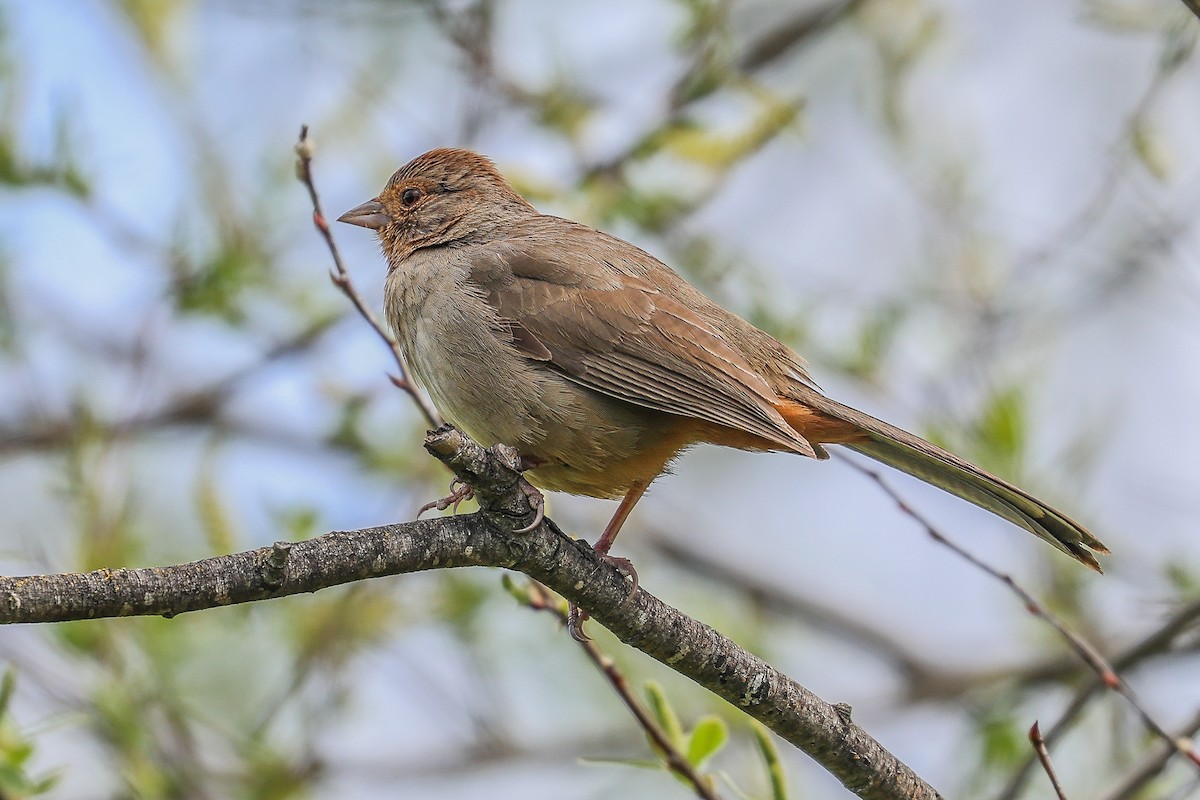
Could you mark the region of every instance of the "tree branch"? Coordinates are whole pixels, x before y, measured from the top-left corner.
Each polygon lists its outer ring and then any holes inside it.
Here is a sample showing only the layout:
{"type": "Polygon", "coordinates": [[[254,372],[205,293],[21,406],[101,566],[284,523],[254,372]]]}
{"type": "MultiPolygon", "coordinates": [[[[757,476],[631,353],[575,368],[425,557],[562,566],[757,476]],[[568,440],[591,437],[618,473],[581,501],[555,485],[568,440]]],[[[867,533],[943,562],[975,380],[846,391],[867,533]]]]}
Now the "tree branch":
{"type": "Polygon", "coordinates": [[[426,447],[475,489],[482,510],[476,514],[327,534],[304,542],[286,543],[169,567],[105,570],[82,574],[0,577],[0,623],[44,622],[141,615],[173,616],[180,613],[307,592],[372,577],[467,566],[492,566],[519,570],[579,605],[621,639],[745,711],[817,761],[862,798],[939,798],[938,793],[851,720],[845,705],[835,707],[710,627],[684,615],[641,589],[630,598],[624,573],[600,559],[587,544],[568,539],[549,519],[526,535],[513,533],[534,517],[526,496],[518,487],[515,453],[501,445],[485,450],[452,428],[444,427],[427,436],[426,447]]]}

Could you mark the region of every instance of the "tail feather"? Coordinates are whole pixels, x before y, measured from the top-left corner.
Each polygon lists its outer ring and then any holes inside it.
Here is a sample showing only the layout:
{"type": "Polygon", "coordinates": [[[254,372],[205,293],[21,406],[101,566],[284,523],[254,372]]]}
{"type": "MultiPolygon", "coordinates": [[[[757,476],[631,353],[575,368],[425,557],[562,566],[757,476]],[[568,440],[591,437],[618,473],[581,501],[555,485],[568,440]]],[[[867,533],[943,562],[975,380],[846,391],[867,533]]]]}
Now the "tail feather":
{"type": "Polygon", "coordinates": [[[901,429],[832,400],[807,387],[798,387],[793,398],[819,411],[858,428],[866,435],[855,441],[843,441],[844,446],[920,479],[985,509],[1027,530],[1097,572],[1103,571],[1093,553],[1108,554],[1108,548],[1081,525],[1018,487],[979,468],[967,461],[901,429]]]}

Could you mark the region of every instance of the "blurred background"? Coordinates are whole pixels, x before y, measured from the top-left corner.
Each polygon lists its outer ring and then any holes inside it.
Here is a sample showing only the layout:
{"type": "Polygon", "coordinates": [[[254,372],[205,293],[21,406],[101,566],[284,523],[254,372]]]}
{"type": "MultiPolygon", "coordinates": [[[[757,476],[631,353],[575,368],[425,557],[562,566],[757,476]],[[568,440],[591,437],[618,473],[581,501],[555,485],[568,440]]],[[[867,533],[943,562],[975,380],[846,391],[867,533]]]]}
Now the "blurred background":
{"type": "MultiPolygon", "coordinates": [[[[1173,622],[1124,672],[1148,708],[1173,732],[1200,729],[1198,668],[1200,380],[1200,24],[1178,0],[743,0],[615,0],[608,2],[310,0],[0,2],[0,570],[6,575],[176,563],[323,532],[408,520],[450,477],[420,449],[424,420],[387,379],[390,355],[327,279],[331,260],[314,230],[291,150],[302,122],[311,125],[317,184],[330,217],[374,196],[398,165],[434,146],[467,146],[487,153],[540,209],[600,226],[654,252],[723,303],[796,347],[829,394],[938,441],[1069,510],[1113,549],[1103,577],[1091,574],[1022,531],[898,474],[887,479],[954,540],[1019,580],[1109,654],[1120,654],[1173,622]]],[[[0,795],[74,798],[687,797],[665,771],[579,760],[649,759],[645,737],[554,619],[519,608],[488,569],[386,578],[314,595],[163,619],[116,620],[0,630],[8,677],[0,697],[0,795]]],[[[1046,776],[1020,772],[1031,755],[1025,730],[1056,720],[1090,673],[1007,590],[929,540],[882,492],[845,464],[704,448],[688,454],[639,506],[618,544],[650,591],[730,635],[830,701],[851,703],[856,720],[949,797],[1046,797],[1046,776]]],[[[1175,760],[1139,794],[1120,782],[1158,748],[1120,698],[1095,698],[1051,753],[1071,797],[1182,797],[1196,791],[1196,773],[1175,760]]],[[[709,766],[754,798],[769,792],[746,718],[595,628],[636,688],[657,681],[686,727],[711,714],[728,724],[730,741],[709,766]]],[[[378,307],[385,266],[370,233],[341,225],[334,231],[360,292],[378,307]]],[[[552,496],[550,513],[566,529],[593,540],[614,508],[608,501],[552,496]]],[[[836,798],[847,792],[800,754],[781,744],[793,797],[836,798]]]]}

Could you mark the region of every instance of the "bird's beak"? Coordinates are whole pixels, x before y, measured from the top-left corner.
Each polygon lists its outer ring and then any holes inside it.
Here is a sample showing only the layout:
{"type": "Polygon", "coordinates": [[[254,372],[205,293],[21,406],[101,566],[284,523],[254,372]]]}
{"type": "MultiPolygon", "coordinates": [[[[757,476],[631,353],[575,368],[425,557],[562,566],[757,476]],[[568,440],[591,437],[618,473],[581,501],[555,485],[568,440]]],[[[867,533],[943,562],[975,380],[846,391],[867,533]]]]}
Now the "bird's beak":
{"type": "Polygon", "coordinates": [[[339,217],[338,221],[376,230],[391,222],[392,218],[386,213],[382,204],[377,200],[370,200],[346,212],[339,217]]]}

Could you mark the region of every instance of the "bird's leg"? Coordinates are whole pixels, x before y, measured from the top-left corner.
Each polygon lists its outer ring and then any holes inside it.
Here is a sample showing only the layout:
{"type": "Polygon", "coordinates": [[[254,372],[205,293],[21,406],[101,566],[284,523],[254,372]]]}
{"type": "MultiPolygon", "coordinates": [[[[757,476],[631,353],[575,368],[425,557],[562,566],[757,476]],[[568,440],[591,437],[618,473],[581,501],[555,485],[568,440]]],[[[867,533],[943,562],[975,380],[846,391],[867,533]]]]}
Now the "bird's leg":
{"type": "Polygon", "coordinates": [[[631,561],[626,558],[611,556],[609,552],[620,530],[634,507],[648,488],[649,483],[644,481],[635,481],[630,487],[593,549],[604,559],[628,574],[632,582],[629,597],[636,593],[639,583],[638,574],[631,561]]]}
{"type": "Polygon", "coordinates": [[[645,481],[635,481],[630,486],[600,538],[594,546],[594,550],[603,556],[607,556],[621,528],[636,504],[647,490],[649,483],[645,481]]]}
{"type": "MultiPolygon", "coordinates": [[[[639,585],[638,573],[629,559],[610,555],[609,552],[620,530],[633,508],[648,488],[649,482],[643,481],[635,481],[630,486],[604,531],[593,548],[602,560],[609,562],[627,575],[631,581],[631,587],[626,600],[637,592],[639,585]]],[[[572,637],[578,641],[586,641],[590,638],[583,632],[582,626],[588,617],[588,613],[573,603],[569,603],[567,628],[572,637]]]]}

